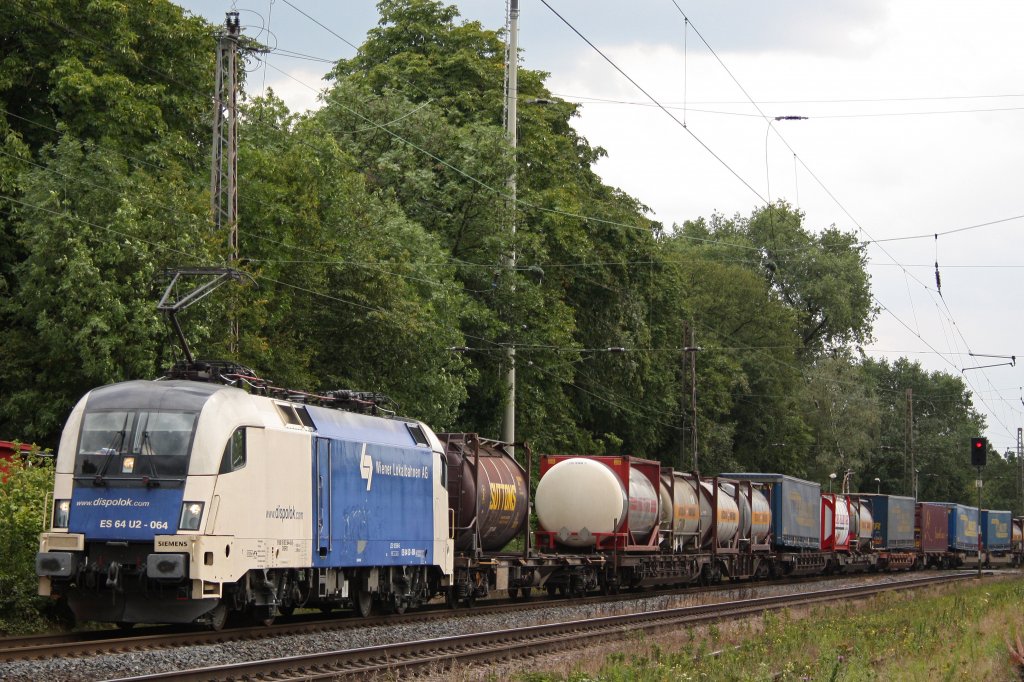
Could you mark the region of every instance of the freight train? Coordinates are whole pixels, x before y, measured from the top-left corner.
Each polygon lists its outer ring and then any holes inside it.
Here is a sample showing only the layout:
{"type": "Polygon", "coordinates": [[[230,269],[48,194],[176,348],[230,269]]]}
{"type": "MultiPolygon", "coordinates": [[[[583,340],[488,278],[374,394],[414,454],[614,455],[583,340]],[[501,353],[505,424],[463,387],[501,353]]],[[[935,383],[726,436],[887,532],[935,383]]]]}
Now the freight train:
{"type": "MultiPolygon", "coordinates": [[[[435,433],[424,423],[387,414],[371,396],[340,391],[316,397],[271,389],[240,367],[209,367],[154,381],[131,381],[97,388],[80,399],[65,425],[56,459],[54,497],[35,563],[41,594],[64,600],[78,619],[131,625],[139,622],[198,623],[219,630],[232,615],[267,623],[298,608],[351,609],[365,616],[376,608],[399,612],[442,597],[455,607],[495,593],[527,599],[535,589],[556,596],[791,575],[960,565],[978,557],[976,508],[924,503],[893,495],[821,493],[820,485],[780,474],[736,473],[707,478],[637,457],[541,455],[535,495],[531,495],[532,452],[523,444],[520,464],[509,445],[470,434],[435,433]],[[535,510],[538,529],[531,533],[529,520],[535,510]]],[[[981,510],[984,560],[1019,563],[1022,549],[1021,521],[1004,512],[981,510]]]]}

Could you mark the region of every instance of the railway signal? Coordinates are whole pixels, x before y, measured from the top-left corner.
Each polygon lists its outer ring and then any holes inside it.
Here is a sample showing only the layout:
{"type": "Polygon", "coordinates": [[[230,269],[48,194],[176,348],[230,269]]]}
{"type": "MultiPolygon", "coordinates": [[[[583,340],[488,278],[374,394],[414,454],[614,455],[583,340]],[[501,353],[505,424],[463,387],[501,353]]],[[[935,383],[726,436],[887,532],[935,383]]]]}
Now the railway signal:
{"type": "Polygon", "coordinates": [[[975,437],[971,439],[971,466],[982,467],[986,465],[987,443],[987,439],[979,437],[975,437]]]}

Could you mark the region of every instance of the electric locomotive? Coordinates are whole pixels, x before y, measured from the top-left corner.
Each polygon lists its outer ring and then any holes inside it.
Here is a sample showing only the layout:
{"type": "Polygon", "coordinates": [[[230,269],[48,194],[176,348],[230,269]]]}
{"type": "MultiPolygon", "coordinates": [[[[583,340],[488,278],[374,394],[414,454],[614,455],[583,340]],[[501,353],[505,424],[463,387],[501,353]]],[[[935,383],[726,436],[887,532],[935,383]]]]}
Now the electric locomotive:
{"type": "Polygon", "coordinates": [[[376,604],[400,611],[428,600],[446,588],[452,572],[453,544],[449,531],[444,447],[430,428],[421,422],[344,411],[250,392],[224,384],[182,380],[128,381],[95,389],[80,400],[67,421],[58,451],[51,527],[41,535],[36,564],[41,594],[64,598],[77,618],[130,625],[138,622],[203,623],[218,629],[233,612],[264,622],[302,606],[351,607],[366,615],[376,604]]]}

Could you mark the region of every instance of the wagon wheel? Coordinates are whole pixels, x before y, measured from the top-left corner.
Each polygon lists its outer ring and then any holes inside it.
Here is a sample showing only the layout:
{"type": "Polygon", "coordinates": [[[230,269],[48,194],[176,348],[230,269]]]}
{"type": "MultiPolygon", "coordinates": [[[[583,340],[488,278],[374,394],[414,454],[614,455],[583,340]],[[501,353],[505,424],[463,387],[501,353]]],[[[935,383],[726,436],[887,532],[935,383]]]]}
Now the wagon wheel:
{"type": "Polygon", "coordinates": [[[522,601],[527,601],[531,598],[532,590],[529,586],[521,589],[521,597],[522,601]]]}
{"type": "Polygon", "coordinates": [[[508,594],[509,598],[513,600],[517,600],[519,596],[519,588],[513,587],[508,589],[508,594]]]}
{"type": "Polygon", "coordinates": [[[354,601],[356,610],[359,615],[364,618],[369,617],[373,610],[373,601],[372,594],[366,590],[359,590],[354,601]]]}

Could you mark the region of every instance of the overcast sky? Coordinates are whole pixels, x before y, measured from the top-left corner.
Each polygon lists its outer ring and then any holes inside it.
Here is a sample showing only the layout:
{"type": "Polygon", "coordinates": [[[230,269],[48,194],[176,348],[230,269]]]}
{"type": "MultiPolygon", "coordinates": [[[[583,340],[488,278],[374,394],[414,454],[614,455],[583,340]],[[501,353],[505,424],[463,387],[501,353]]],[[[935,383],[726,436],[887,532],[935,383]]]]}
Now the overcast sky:
{"type": "MultiPolygon", "coordinates": [[[[873,292],[882,311],[875,324],[875,341],[865,349],[873,357],[910,357],[929,369],[964,376],[989,424],[986,435],[1000,452],[1017,445],[1017,428],[1024,425],[1024,381],[1021,367],[967,368],[1001,363],[1018,354],[1021,323],[1018,278],[1024,275],[1024,45],[1024,3],[1013,1],[832,0],[828,2],[729,0],[546,0],[520,0],[520,46],[525,67],[549,72],[548,88],[561,98],[585,103],[575,126],[591,143],[609,152],[596,168],[604,180],[641,200],[666,227],[715,212],[748,214],[766,200],[783,198],[806,212],[806,226],[814,231],[833,224],[868,241],[873,292]],[[570,25],[672,114],[663,111],[583,39],[570,25]],[[773,121],[776,116],[805,116],[806,120],[773,121]],[[941,297],[936,286],[935,262],[941,276],[941,297]]],[[[246,35],[288,51],[326,60],[351,57],[379,18],[372,1],[250,0],[236,6],[246,35]]],[[[295,111],[313,106],[329,64],[273,53],[249,74],[249,92],[271,86],[295,111]]],[[[464,0],[456,3],[463,17],[497,30],[505,24],[504,0],[464,0]]],[[[178,4],[219,24],[232,4],[197,0],[178,4]]]]}

